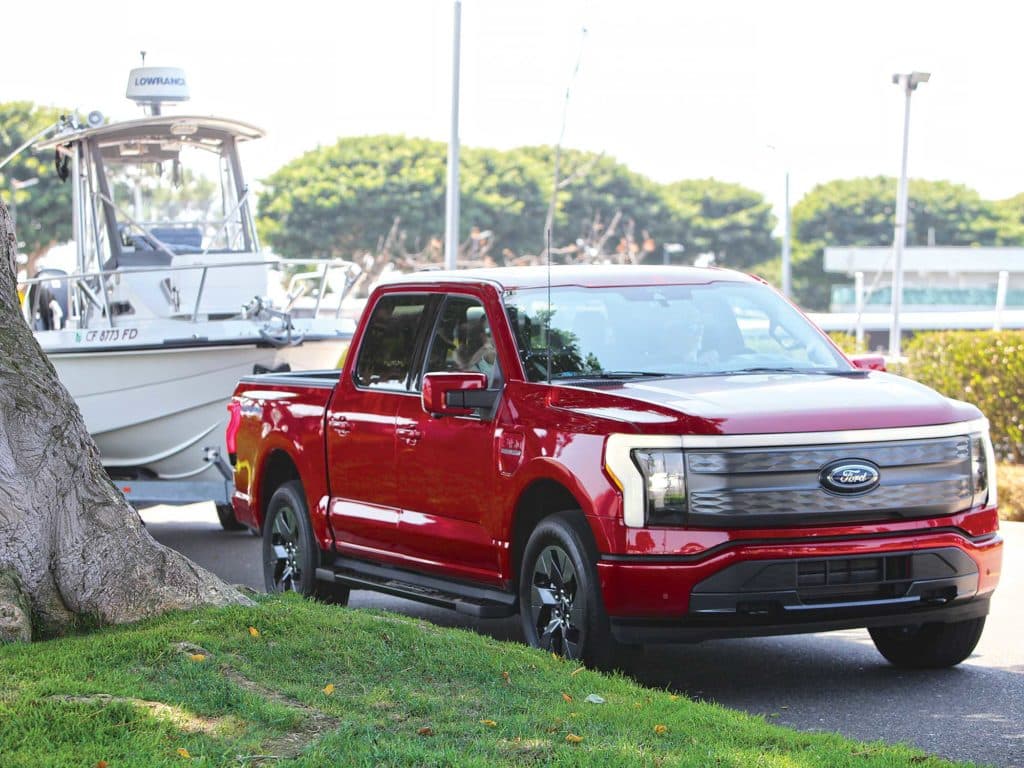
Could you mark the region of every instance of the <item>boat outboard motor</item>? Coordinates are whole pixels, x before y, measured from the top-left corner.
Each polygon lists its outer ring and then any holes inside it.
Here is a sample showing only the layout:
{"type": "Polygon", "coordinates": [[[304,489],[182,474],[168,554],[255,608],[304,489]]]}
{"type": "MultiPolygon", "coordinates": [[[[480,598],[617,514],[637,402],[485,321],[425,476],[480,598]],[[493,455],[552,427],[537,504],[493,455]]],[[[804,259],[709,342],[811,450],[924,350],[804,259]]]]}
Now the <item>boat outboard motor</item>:
{"type": "Polygon", "coordinates": [[[27,319],[33,330],[61,330],[65,325],[69,309],[69,293],[67,279],[44,280],[48,277],[57,278],[67,278],[67,273],[62,270],[49,268],[40,270],[36,274],[36,278],[41,278],[45,281],[32,284],[27,291],[25,301],[27,319]]]}

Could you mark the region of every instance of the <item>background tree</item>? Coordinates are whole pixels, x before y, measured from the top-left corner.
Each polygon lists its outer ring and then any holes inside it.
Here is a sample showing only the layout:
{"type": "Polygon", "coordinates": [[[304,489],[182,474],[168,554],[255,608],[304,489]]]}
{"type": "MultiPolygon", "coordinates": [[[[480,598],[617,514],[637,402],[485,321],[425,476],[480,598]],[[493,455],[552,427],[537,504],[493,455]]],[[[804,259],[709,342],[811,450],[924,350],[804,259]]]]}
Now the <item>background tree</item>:
{"type": "MultiPolygon", "coordinates": [[[[31,259],[53,244],[71,239],[71,191],[69,185],[60,181],[54,169],[52,153],[37,154],[28,148],[0,171],[0,195],[9,204],[13,202],[17,208],[17,230],[25,254],[31,259]],[[15,186],[28,182],[33,185],[19,190],[15,186]]],[[[0,103],[0,161],[41,130],[55,123],[66,110],[38,106],[26,101],[0,103]]]]}
{"type": "Polygon", "coordinates": [[[679,233],[677,240],[685,245],[687,254],[694,256],[705,253],[714,253],[716,265],[735,269],[749,270],[778,256],[779,245],[772,233],[777,223],[769,204],[761,194],[740,185],[711,179],[679,181],[665,186],[664,195],[676,220],[687,221],[688,231],[679,233]]]}
{"type": "Polygon", "coordinates": [[[248,601],[241,594],[176,552],[157,543],[143,527],[137,513],[108,478],[75,403],[60,382],[20,313],[14,274],[16,243],[7,207],[0,200],[0,621],[7,636],[24,639],[33,631],[40,636],[58,635],[84,623],[123,623],[175,609],[248,601]]]}
{"type": "Polygon", "coordinates": [[[260,235],[280,255],[293,258],[345,257],[362,250],[372,250],[382,243],[399,217],[410,249],[424,249],[430,236],[443,231],[446,149],[441,142],[395,136],[373,136],[340,139],[336,144],[306,152],[268,177],[258,207],[260,235]]]}
{"type": "Polygon", "coordinates": [[[993,207],[996,213],[997,239],[999,245],[1014,246],[1024,246],[1024,192],[1013,197],[994,202],[993,207]]]}
{"type": "MultiPolygon", "coordinates": [[[[622,261],[639,261],[643,259],[645,241],[662,242],[669,234],[685,227],[683,222],[674,220],[657,184],[606,155],[561,148],[560,175],[553,221],[553,244],[557,250],[567,250],[577,258],[591,260],[606,256],[622,261]]],[[[531,163],[542,169],[544,190],[550,191],[555,148],[548,146],[521,147],[511,153],[517,162],[531,163]]],[[[544,221],[543,217],[532,223],[532,237],[518,245],[518,249],[539,252],[543,249],[544,221]]]]}
{"type": "MultiPolygon", "coordinates": [[[[292,257],[342,256],[373,252],[371,273],[394,261],[400,267],[441,261],[440,244],[444,223],[445,146],[438,142],[394,136],[347,138],[304,154],[269,177],[258,207],[261,236],[280,254],[292,257]]],[[[714,181],[689,182],[663,187],[604,155],[563,148],[553,224],[556,261],[660,261],[664,242],[686,243],[688,256],[713,249],[727,265],[743,268],[771,257],[778,251],[770,233],[775,223],[762,196],[742,187],[714,181]]],[[[503,151],[467,148],[462,151],[460,263],[514,264],[534,261],[544,248],[544,224],[548,211],[554,148],[540,145],[503,151]]]]}
{"type": "MultiPolygon", "coordinates": [[[[823,267],[824,247],[829,246],[892,246],[894,232],[896,180],[891,177],[878,177],[837,180],[818,185],[794,206],[792,214],[795,235],[793,269],[795,291],[800,304],[812,309],[826,310],[829,304],[832,284],[849,282],[847,276],[825,273],[823,267]]],[[[911,180],[909,186],[908,246],[925,246],[931,243],[940,246],[999,245],[999,218],[995,205],[983,200],[976,191],[965,186],[944,181],[911,180]]]]}

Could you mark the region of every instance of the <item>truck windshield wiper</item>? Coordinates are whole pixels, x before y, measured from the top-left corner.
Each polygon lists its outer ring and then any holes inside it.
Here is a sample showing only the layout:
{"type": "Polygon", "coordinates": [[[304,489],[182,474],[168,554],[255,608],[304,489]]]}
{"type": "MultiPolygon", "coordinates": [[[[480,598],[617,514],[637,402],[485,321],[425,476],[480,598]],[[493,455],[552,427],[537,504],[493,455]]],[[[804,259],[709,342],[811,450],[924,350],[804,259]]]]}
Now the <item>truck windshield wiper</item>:
{"type": "Polygon", "coordinates": [[[562,374],[554,378],[561,380],[616,380],[638,378],[646,378],[665,377],[673,374],[666,373],[645,371],[600,371],[596,372],[585,372],[562,374]]]}
{"type": "Polygon", "coordinates": [[[748,368],[714,372],[707,375],[730,375],[776,373],[785,373],[809,375],[822,375],[848,377],[861,377],[867,375],[868,371],[860,369],[815,369],[791,367],[753,367],[748,368]]]}

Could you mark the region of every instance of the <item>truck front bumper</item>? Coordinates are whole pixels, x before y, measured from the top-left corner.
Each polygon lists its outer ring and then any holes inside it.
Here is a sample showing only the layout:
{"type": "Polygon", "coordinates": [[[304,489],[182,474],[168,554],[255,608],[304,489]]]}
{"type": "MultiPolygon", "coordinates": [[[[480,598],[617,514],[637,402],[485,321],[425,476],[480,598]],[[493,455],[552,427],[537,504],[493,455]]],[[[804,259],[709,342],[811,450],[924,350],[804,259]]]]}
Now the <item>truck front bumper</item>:
{"type": "Polygon", "coordinates": [[[861,627],[959,621],[987,614],[989,601],[1001,569],[1002,539],[995,533],[973,539],[960,532],[928,532],[911,535],[807,541],[738,542],[695,556],[603,555],[598,565],[602,595],[615,637],[622,642],[679,642],[713,638],[802,633],[861,627]]]}

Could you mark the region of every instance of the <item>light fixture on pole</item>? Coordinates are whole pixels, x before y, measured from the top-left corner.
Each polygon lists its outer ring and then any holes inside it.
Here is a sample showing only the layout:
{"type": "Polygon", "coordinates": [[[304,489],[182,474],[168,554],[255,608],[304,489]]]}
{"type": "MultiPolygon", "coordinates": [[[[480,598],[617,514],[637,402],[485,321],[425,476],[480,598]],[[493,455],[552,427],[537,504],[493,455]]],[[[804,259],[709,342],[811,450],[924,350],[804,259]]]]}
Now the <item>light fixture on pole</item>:
{"type": "Polygon", "coordinates": [[[891,80],[905,91],[905,105],[901,171],[898,190],[893,249],[892,312],[890,332],[889,357],[897,360],[901,355],[901,339],[900,314],[902,301],[903,275],[902,258],[906,240],[908,214],[907,169],[909,126],[911,95],[918,85],[929,81],[930,74],[916,71],[908,74],[894,74],[891,80]]]}
{"type": "Polygon", "coordinates": [[[446,213],[444,262],[446,269],[456,269],[459,240],[459,108],[460,42],[461,12],[461,0],[455,0],[454,5],[452,84],[451,99],[451,121],[447,165],[446,213]]]}

